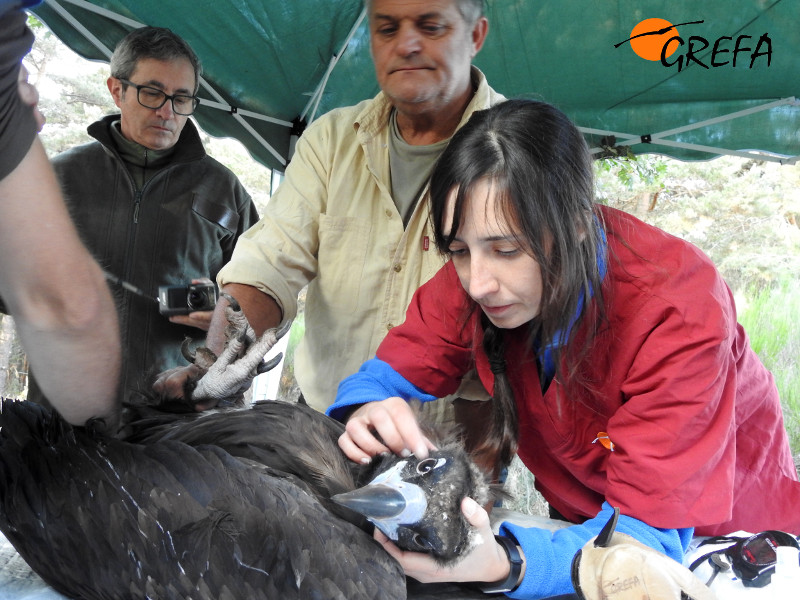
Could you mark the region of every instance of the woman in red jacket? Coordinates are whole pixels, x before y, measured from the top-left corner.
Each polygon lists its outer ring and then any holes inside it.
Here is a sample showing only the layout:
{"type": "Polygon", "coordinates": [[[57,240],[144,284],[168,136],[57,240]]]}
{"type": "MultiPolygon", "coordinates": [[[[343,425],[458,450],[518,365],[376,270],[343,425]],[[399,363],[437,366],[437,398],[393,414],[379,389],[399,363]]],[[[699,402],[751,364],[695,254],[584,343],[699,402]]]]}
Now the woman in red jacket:
{"type": "MultiPolygon", "coordinates": [[[[557,514],[576,524],[556,533],[504,523],[500,530],[524,556],[525,568],[516,570],[503,550],[508,544],[482,543],[458,567],[444,571],[420,555],[402,554],[389,545],[411,576],[425,580],[483,581],[518,598],[570,593],[569,568],[573,554],[606,523],[613,507],[621,508],[620,530],[680,561],[691,536],[778,528],[800,534],[800,492],[773,379],[750,348],[747,336],[737,321],[732,294],[710,260],[698,248],[621,212],[594,203],[591,159],[581,133],[560,111],[542,102],[509,101],[475,115],[450,143],[431,179],[432,216],[438,248],[452,259],[415,295],[404,323],[392,329],[373,359],[340,385],[337,401],[328,411],[335,417],[350,415],[340,445],[356,461],[384,452],[427,454],[428,445],[405,401],[414,397],[427,401],[454,392],[462,375],[475,364],[484,386],[493,391],[495,418],[484,443],[507,463],[516,452],[535,476],[536,485],[557,514]]],[[[485,511],[467,500],[462,507],[485,540],[492,540],[485,511]]]]}

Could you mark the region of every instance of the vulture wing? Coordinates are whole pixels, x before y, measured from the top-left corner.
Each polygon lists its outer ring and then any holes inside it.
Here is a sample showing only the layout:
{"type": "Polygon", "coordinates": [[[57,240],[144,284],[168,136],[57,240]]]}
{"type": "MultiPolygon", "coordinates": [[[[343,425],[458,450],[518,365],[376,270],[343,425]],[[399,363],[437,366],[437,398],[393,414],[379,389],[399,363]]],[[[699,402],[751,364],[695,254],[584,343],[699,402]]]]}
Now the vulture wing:
{"type": "Polygon", "coordinates": [[[192,446],[213,445],[236,457],[248,459],[283,473],[294,475],[306,485],[330,511],[370,531],[361,517],[329,499],[334,495],[354,489],[372,468],[349,461],[338,447],[338,439],[344,430],[344,425],[303,404],[274,401],[256,402],[250,409],[229,409],[211,414],[199,413],[184,415],[173,415],[170,421],[162,414],[160,423],[151,418],[129,424],[130,433],[125,440],[146,444],[166,440],[179,441],[192,446]]]}
{"type": "Polygon", "coordinates": [[[0,529],[32,568],[55,589],[71,597],[104,600],[123,598],[193,599],[342,598],[406,598],[405,578],[399,566],[368,534],[331,513],[291,475],[238,458],[219,446],[204,444],[193,446],[175,439],[162,439],[142,444],[97,437],[83,428],[71,427],[50,411],[29,403],[3,401],[0,417],[0,529]]]}

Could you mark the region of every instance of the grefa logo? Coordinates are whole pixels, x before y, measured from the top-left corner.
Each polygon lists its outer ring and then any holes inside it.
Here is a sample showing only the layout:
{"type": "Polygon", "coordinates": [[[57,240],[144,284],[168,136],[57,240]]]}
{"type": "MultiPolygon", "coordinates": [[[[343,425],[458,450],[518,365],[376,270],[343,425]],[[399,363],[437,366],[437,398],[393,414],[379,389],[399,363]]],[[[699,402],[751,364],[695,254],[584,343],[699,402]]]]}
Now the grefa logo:
{"type": "Polygon", "coordinates": [[[706,69],[723,67],[732,68],[752,68],[757,61],[766,61],[766,67],[770,66],[772,55],[772,41],[766,32],[757,37],[745,33],[728,36],[723,35],[712,41],[701,35],[681,35],[678,28],[684,31],[690,27],[704,24],[703,20],[686,22],[674,25],[665,19],[657,18],[650,18],[642,21],[633,28],[629,38],[615,45],[615,49],[629,42],[634,53],[645,60],[658,61],[666,68],[677,68],[678,72],[693,63],[706,69]]]}

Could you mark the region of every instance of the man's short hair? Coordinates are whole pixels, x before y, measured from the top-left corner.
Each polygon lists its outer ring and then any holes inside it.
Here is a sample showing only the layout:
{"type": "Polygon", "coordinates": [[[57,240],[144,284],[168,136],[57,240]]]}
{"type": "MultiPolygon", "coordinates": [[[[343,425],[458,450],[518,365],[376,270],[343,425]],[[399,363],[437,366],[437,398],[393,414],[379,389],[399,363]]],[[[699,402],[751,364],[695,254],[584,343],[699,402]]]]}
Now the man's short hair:
{"type": "Polygon", "coordinates": [[[151,59],[166,61],[185,59],[189,61],[193,68],[195,76],[195,88],[193,92],[197,91],[202,70],[202,66],[199,59],[188,43],[179,36],[167,28],[153,27],[142,27],[131,32],[118,43],[110,60],[110,70],[111,76],[120,79],[130,79],[140,60],[151,59]]]}
{"type": "MultiPolygon", "coordinates": [[[[483,15],[483,0],[454,0],[457,6],[459,11],[467,24],[472,25],[483,15]]],[[[364,4],[368,15],[373,0],[364,0],[364,4]]]]}

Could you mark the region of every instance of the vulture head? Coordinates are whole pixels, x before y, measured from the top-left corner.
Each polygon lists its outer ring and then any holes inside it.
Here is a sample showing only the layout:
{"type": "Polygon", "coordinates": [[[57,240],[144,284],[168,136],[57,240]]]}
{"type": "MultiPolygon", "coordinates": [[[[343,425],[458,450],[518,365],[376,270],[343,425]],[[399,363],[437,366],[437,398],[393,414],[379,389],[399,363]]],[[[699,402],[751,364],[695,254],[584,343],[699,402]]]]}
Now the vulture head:
{"type": "Polygon", "coordinates": [[[369,483],[352,491],[333,496],[333,500],[363,515],[399,547],[409,551],[428,553],[444,565],[456,562],[472,544],[471,529],[462,514],[460,506],[463,498],[469,496],[482,505],[499,494],[498,490],[488,484],[486,477],[470,459],[460,443],[454,438],[442,444],[424,460],[412,455],[406,458],[387,456],[375,461],[375,475],[369,483]]]}

